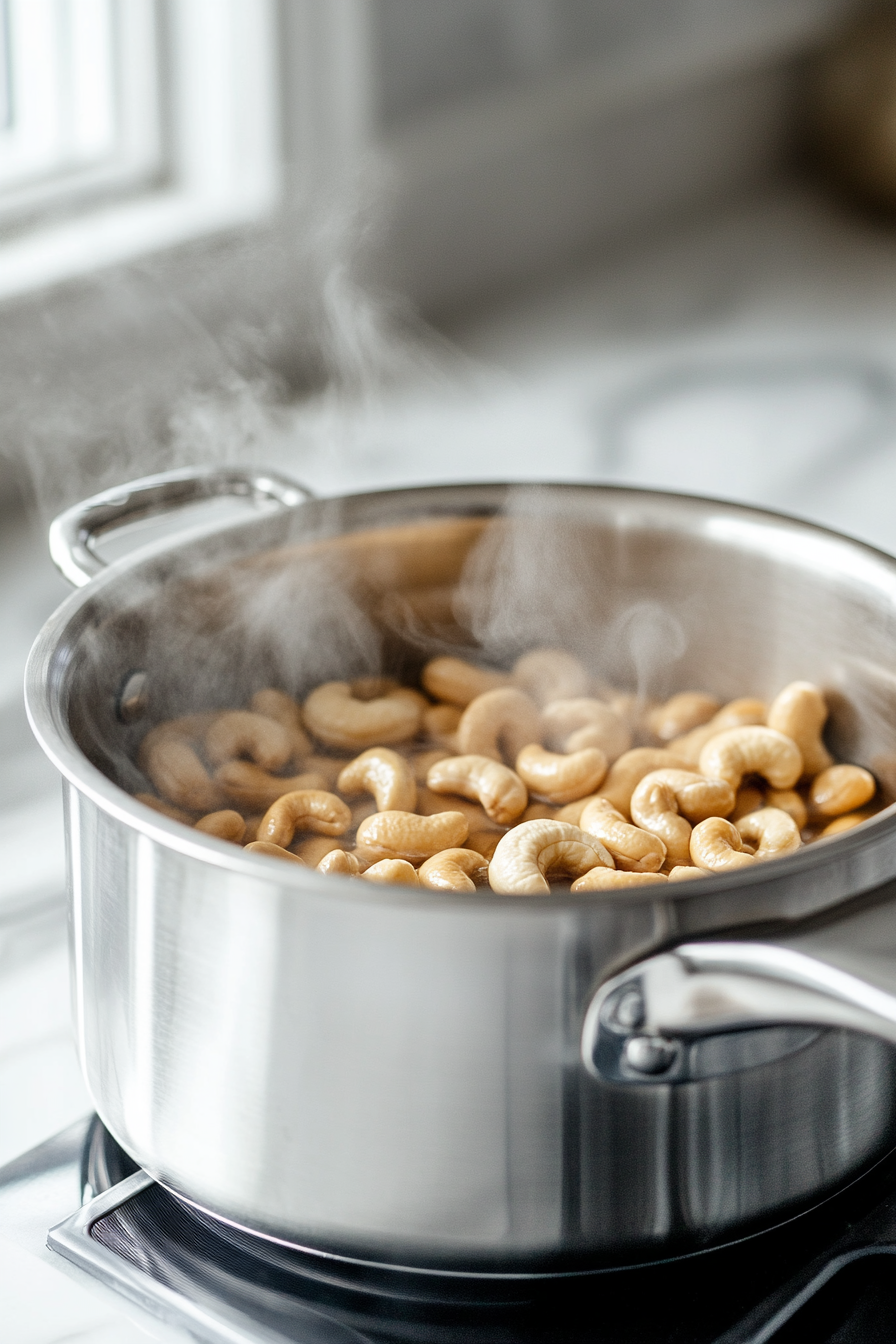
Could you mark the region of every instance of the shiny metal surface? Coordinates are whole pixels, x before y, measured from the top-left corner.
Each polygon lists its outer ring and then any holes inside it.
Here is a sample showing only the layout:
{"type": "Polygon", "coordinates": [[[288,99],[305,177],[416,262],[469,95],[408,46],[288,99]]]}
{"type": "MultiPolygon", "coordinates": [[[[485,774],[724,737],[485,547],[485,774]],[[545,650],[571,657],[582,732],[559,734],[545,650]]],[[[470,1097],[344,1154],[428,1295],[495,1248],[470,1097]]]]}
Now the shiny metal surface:
{"type": "Polygon", "coordinates": [[[131,758],[146,726],[173,713],[234,703],[273,677],[298,695],[324,676],[390,667],[404,675],[434,648],[469,648],[470,632],[446,626],[441,595],[463,578],[477,631],[494,656],[561,640],[602,676],[642,676],[609,635],[649,596],[666,641],[648,670],[658,690],[700,684],[722,696],[771,693],[794,676],[819,680],[833,702],[832,745],[846,758],[869,764],[889,788],[896,734],[896,562],[863,546],[793,521],[711,501],[595,487],[474,486],[411,490],[308,503],[118,563],[60,608],[36,644],[28,670],[28,709],[38,737],[67,780],[75,1013],[82,1064],[100,1115],[121,1144],[155,1179],[221,1217],[324,1253],[380,1262],[496,1274],[635,1260],[724,1240],[815,1200],[857,1174],[896,1142],[893,1047],[855,1032],[771,1026],[705,1038],[684,1082],[629,1086],[590,1074],[579,1056],[583,1020],[598,984],[673,941],[764,921],[797,921],[896,876],[894,809],[850,833],[762,868],[682,886],[661,899],[461,897],[365,886],[254,856],[147,811],[125,791],[143,785],[131,758]],[[115,716],[116,693],[133,668],[147,671],[148,716],[129,726],[115,716]]]}

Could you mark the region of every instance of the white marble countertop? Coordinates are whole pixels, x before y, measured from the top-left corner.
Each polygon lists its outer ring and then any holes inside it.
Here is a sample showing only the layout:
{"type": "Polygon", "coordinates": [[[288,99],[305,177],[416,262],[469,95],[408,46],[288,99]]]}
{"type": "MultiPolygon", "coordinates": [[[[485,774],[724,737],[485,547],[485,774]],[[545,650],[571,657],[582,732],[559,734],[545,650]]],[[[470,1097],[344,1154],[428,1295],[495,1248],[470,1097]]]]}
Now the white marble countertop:
{"type": "MultiPolygon", "coordinates": [[[[453,328],[454,347],[407,359],[408,374],[397,391],[368,396],[361,408],[322,400],[292,417],[268,453],[323,493],[449,479],[603,479],[671,487],[788,509],[896,551],[896,233],[848,219],[801,191],[782,191],[661,239],[630,246],[582,271],[493,307],[453,328]]],[[[55,776],[23,730],[19,681],[28,645],[44,617],[66,592],[45,557],[41,535],[7,530],[0,540],[0,747],[6,768],[0,780],[0,1164],[56,1132],[89,1109],[69,1032],[61,818],[55,776]]],[[[33,1229],[16,1243],[0,1239],[0,1336],[5,1344],[128,1344],[141,1337],[174,1338],[53,1263],[50,1252],[38,1253],[33,1229]]]]}

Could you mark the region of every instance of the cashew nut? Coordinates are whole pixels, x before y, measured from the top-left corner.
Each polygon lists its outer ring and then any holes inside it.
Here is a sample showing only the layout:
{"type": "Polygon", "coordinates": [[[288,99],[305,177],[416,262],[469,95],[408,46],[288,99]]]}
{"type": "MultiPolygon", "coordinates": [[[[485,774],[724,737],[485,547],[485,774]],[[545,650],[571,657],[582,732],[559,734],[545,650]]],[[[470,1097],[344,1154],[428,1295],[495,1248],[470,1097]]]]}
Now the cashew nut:
{"type": "Polygon", "coordinates": [[[510,685],[510,679],[507,675],[478,667],[459,658],[443,656],[430,660],[423,669],[421,681],[426,691],[435,699],[464,708],[481,694],[510,685]]]}
{"type": "Polygon", "coordinates": [[[195,829],[221,839],[239,843],[243,840],[246,828],[243,817],[237,812],[232,810],[221,810],[209,814],[199,819],[195,824],[195,829]]]}
{"type": "Polygon", "coordinates": [[[793,818],[784,811],[774,807],[766,807],[741,818],[736,825],[742,839],[756,844],[755,857],[758,862],[792,853],[801,846],[800,832],[793,818]]]}
{"type": "Polygon", "coordinates": [[[423,731],[429,740],[452,749],[456,747],[456,732],[460,721],[462,710],[457,706],[445,703],[426,707],[423,713],[423,731]]]}
{"type": "Polygon", "coordinates": [[[767,721],[768,726],[782,732],[796,743],[802,755],[804,775],[813,776],[833,765],[833,758],[823,743],[822,731],[829,712],[822,690],[808,681],[795,681],[786,686],[773,700],[768,710],[767,721]]]}
{"type": "Polygon", "coordinates": [[[293,743],[289,732],[275,720],[254,712],[237,710],[223,712],[215,718],[205,734],[205,752],[212,764],[220,766],[226,761],[246,756],[266,770],[277,770],[283,767],[292,755],[293,743]]]}
{"type": "Polygon", "coordinates": [[[698,763],[702,749],[711,738],[730,728],[765,724],[767,711],[766,703],[753,697],[744,697],[729,702],[705,724],[669,742],[669,749],[683,757],[693,766],[698,763]]]}
{"type": "Polygon", "coordinates": [[[304,867],[305,865],[302,859],[282,847],[268,841],[252,841],[244,846],[244,852],[249,852],[266,855],[270,857],[282,859],[298,864],[304,867]]]}
{"type": "Polygon", "coordinates": [[[294,845],[293,850],[303,861],[308,867],[317,868],[321,860],[336,849],[347,852],[351,852],[352,846],[351,841],[322,835],[312,835],[294,845]]]}
{"type": "Polygon", "coordinates": [[[323,873],[350,876],[359,876],[363,870],[362,865],[353,853],[338,848],[329,850],[317,864],[317,870],[323,873]]]}
{"type": "Polygon", "coordinates": [[[600,749],[593,747],[573,752],[567,755],[547,751],[533,742],[522,749],[516,760],[517,773],[529,789],[550,803],[563,805],[594,792],[605,778],[608,764],[606,755],[600,749]]]}
{"type": "Polygon", "coordinates": [[[754,773],[762,775],[774,789],[790,789],[799,779],[803,769],[802,755],[793,740],[776,730],[768,727],[755,725],[729,729],[713,737],[704,747],[700,754],[699,769],[703,775],[725,780],[735,789],[739,788],[744,775],[754,773]]]}
{"type": "Polygon", "coordinates": [[[440,852],[424,862],[418,870],[419,886],[435,890],[474,891],[487,880],[488,862],[482,855],[469,848],[454,848],[440,852]]]}
{"type": "Polygon", "coordinates": [[[307,830],[330,836],[339,836],[349,828],[352,820],[350,810],[344,802],[333,794],[320,790],[299,790],[287,793],[277,800],[267,811],[258,832],[260,839],[286,848],[291,844],[296,830],[307,830]]]}
{"type": "Polygon", "coordinates": [[[743,842],[740,833],[733,824],[720,817],[711,817],[694,826],[690,841],[690,856],[694,865],[709,872],[723,872],[749,866],[755,861],[753,855],[743,851],[743,842]]]}
{"type": "Polygon", "coordinates": [[[148,736],[141,745],[138,758],[141,767],[161,795],[176,806],[185,810],[204,814],[220,809],[226,801],[223,791],[210,777],[198,755],[188,741],[176,736],[155,735],[150,742],[148,736]]]}
{"type": "Polygon", "coordinates": [[[636,787],[645,776],[654,771],[665,768],[689,770],[688,763],[673,753],[663,748],[642,747],[627,751],[613,763],[599,792],[601,797],[608,799],[624,816],[629,817],[631,798],[636,787]]]}
{"type": "Polygon", "coordinates": [[[326,781],[320,772],[312,771],[287,778],[271,774],[252,762],[241,760],[232,760],[219,767],[214,776],[215,782],[221,786],[229,801],[246,810],[267,809],[274,802],[288,792],[311,789],[320,790],[326,788],[326,781]]]}
{"type": "Polygon", "coordinates": [[[677,882],[706,877],[707,873],[705,870],[697,867],[685,865],[678,865],[669,871],[668,878],[670,882],[677,882]]]}
{"type": "Polygon", "coordinates": [[[443,850],[460,847],[466,839],[469,831],[468,821],[463,813],[455,810],[428,816],[397,810],[379,812],[363,821],[357,830],[356,839],[358,846],[384,858],[402,858],[418,862],[426,859],[443,850]]]}
{"type": "Polygon", "coordinates": [[[827,824],[821,832],[819,838],[829,838],[843,833],[854,828],[870,818],[874,813],[866,808],[839,816],[827,824]]]}
{"type": "Polygon", "coordinates": [[[721,708],[719,700],[715,697],[698,691],[686,691],[674,695],[663,704],[647,713],[647,725],[652,733],[664,742],[668,742],[708,722],[721,708]]]}
{"type": "Polygon", "coordinates": [[[618,869],[629,872],[658,872],[666,858],[666,846],[660,837],[637,826],[631,825],[607,799],[598,797],[588,801],[582,812],[578,823],[581,829],[597,837],[611,853],[618,869]]]}
{"type": "MultiPolygon", "coordinates": [[[[583,813],[588,804],[595,799],[602,797],[597,792],[574,801],[556,810],[554,814],[557,820],[580,826],[580,820],[583,813]]],[[[608,801],[604,799],[608,806],[612,806],[608,801]]]]}
{"type": "Polygon", "coordinates": [[[528,797],[525,785],[513,770],[485,755],[464,755],[449,758],[432,766],[427,777],[427,787],[437,794],[458,794],[465,798],[478,801],[490,819],[501,825],[509,825],[517,819],[526,807],[528,797]]]}
{"type": "Polygon", "coordinates": [[[417,786],[407,760],[391,749],[384,747],[373,747],[364,752],[342,770],[337,781],[337,788],[343,795],[350,796],[366,791],[374,796],[378,811],[391,810],[414,811],[417,801],[417,786]]]}
{"type": "Polygon", "coordinates": [[[561,649],[549,648],[539,648],[522,655],[514,664],[512,681],[538,704],[543,705],[555,700],[587,696],[591,685],[591,677],[577,658],[561,649]]]}
{"type": "Polygon", "coordinates": [[[417,812],[422,816],[432,816],[452,811],[459,812],[465,817],[471,830],[502,830],[507,829],[500,823],[493,821],[479,804],[475,804],[457,795],[444,795],[436,793],[424,786],[418,789],[417,812]]]}
{"type": "Polygon", "coordinates": [[[140,792],[134,795],[136,799],[160,814],[189,826],[194,825],[194,816],[190,813],[181,808],[176,807],[153,795],[145,792],[140,792]]]}
{"type": "Polygon", "coordinates": [[[596,866],[574,881],[571,887],[572,892],[597,891],[611,891],[617,889],[639,887],[666,883],[669,879],[668,875],[657,872],[639,871],[618,871],[596,866]]]}
{"type": "Polygon", "coordinates": [[[417,873],[412,864],[404,860],[391,858],[387,858],[374,863],[361,874],[363,879],[378,883],[391,884],[415,887],[419,885],[417,873]]]}
{"type": "Polygon", "coordinates": [[[304,712],[306,726],[315,738],[327,745],[339,748],[360,749],[376,745],[387,745],[413,738],[419,729],[422,715],[420,699],[417,693],[403,688],[391,690],[384,696],[367,700],[356,698],[347,682],[328,682],[313,690],[305,701],[304,712]]]}
{"type": "Polygon", "coordinates": [[[855,811],[871,800],[877,788],[875,777],[867,770],[856,765],[842,764],[829,767],[816,776],[810,785],[809,800],[813,813],[822,817],[835,817],[855,811]]]}
{"type": "Polygon", "coordinates": [[[663,769],[649,774],[640,781],[631,797],[631,813],[633,821],[640,827],[660,837],[665,845],[670,866],[689,862],[691,826],[684,816],[700,821],[709,816],[718,816],[731,810],[734,804],[734,790],[722,780],[707,778],[689,771],[663,769]]]}
{"type": "Polygon", "coordinates": [[[304,730],[301,709],[294,699],[284,692],[273,688],[265,688],[255,693],[250,700],[250,709],[254,712],[276,721],[290,734],[293,759],[300,759],[312,752],[311,742],[304,730]]]}
{"type": "Polygon", "coordinates": [[[534,820],[521,824],[507,833],[498,844],[489,866],[489,882],[494,891],[505,894],[546,895],[550,893],[548,874],[562,874],[576,879],[596,866],[614,867],[614,859],[599,840],[577,827],[554,820],[534,820]]]}
{"type": "Polygon", "coordinates": [[[505,758],[512,764],[524,746],[539,740],[541,729],[540,714],[535,704],[524,692],[512,687],[489,691],[476,697],[465,709],[457,729],[457,740],[460,754],[487,756],[499,761],[505,758]]]}
{"type": "MultiPolygon", "coordinates": [[[[806,827],[808,819],[808,809],[801,795],[794,790],[768,790],[765,799],[765,806],[782,810],[791,816],[800,832],[806,827]]],[[[730,820],[738,820],[737,816],[731,814],[730,820]]]]}
{"type": "Polygon", "coordinates": [[[610,705],[592,697],[553,700],[542,711],[542,731],[548,748],[566,752],[573,752],[589,747],[601,749],[611,764],[631,747],[631,732],[628,726],[610,705]]]}

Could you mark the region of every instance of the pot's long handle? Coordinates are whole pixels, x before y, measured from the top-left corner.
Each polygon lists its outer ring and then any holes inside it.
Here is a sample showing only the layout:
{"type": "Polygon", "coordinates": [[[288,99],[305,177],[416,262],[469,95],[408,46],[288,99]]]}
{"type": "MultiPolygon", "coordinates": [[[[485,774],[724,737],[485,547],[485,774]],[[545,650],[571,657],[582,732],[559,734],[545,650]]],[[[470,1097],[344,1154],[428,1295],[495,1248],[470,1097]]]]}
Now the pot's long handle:
{"type": "Polygon", "coordinates": [[[890,883],[865,902],[821,927],[812,926],[775,939],[690,942],[643,960],[598,988],[586,1013],[581,1042],[582,1061],[591,1074],[618,1082],[669,1082],[689,1077],[689,1045],[697,1038],[762,1026],[794,1024],[841,1027],[869,1033],[896,1044],[896,883],[890,883]]]}
{"type": "Polygon", "coordinates": [[[255,501],[269,500],[287,509],[313,496],[311,491],[278,472],[260,469],[221,467],[178,469],[143,478],[93,496],[63,512],[50,525],[49,546],[52,559],[64,576],[76,587],[84,586],[107,565],[95,548],[95,541],[100,536],[135,521],[162,515],[189,504],[220,497],[240,497],[255,501]]]}

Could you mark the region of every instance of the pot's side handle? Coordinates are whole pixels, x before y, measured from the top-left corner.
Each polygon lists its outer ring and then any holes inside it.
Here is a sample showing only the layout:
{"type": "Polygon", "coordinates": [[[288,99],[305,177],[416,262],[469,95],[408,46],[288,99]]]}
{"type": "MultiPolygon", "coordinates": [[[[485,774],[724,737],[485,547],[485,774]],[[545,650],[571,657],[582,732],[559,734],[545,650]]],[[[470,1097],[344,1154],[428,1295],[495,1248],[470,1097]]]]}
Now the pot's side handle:
{"type": "Polygon", "coordinates": [[[762,1026],[798,1024],[847,1028],[871,1034],[896,1044],[896,883],[880,889],[878,902],[819,928],[815,927],[774,940],[692,942],[645,959],[601,986],[589,1004],[580,1041],[583,1065],[592,1075],[616,1082],[669,1082],[688,1078],[689,1044],[701,1037],[762,1026]]]}
{"type": "Polygon", "coordinates": [[[239,497],[256,502],[269,501],[288,509],[313,496],[311,491],[278,472],[257,468],[202,467],[176,470],[142,478],[93,496],[66,510],[52,522],[49,533],[50,556],[65,578],[77,587],[83,586],[107,566],[95,548],[96,538],[135,521],[164,515],[189,504],[220,497],[239,497]]]}

